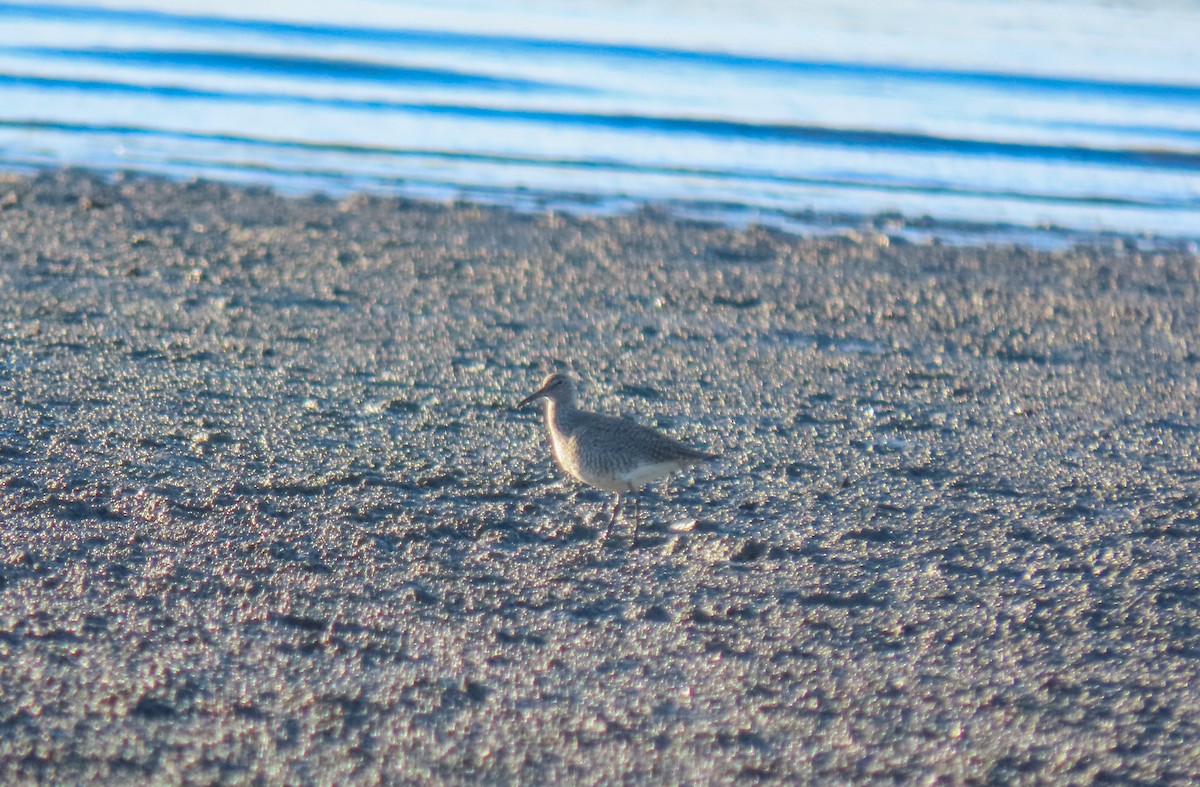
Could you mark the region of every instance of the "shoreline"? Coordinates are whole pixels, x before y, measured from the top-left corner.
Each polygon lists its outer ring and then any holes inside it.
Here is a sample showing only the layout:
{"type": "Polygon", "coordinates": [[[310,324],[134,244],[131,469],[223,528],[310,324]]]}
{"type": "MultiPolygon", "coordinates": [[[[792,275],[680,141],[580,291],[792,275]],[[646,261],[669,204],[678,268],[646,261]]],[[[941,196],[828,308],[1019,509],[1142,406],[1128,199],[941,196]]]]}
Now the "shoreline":
{"type": "Polygon", "coordinates": [[[640,200],[619,195],[604,197],[587,194],[539,192],[525,189],[465,190],[447,186],[422,186],[399,181],[389,187],[361,188],[331,188],[331,182],[318,178],[293,177],[294,186],[266,176],[259,180],[250,172],[225,173],[226,177],[170,176],[155,170],[70,167],[62,168],[26,167],[0,173],[0,185],[12,178],[26,178],[63,171],[120,182],[131,180],[164,180],[171,183],[210,182],[237,188],[266,188],[290,199],[319,198],[338,200],[362,196],[446,205],[473,206],[510,210],[520,214],[559,213],[583,218],[614,219],[641,212],[675,221],[716,224],[736,229],[760,226],[803,238],[839,236],[868,237],[883,243],[971,247],[986,246],[1020,246],[1045,251],[1063,251],[1075,246],[1125,247],[1145,252],[1166,251],[1193,253],[1200,251],[1200,234],[1192,237],[1102,229],[1083,229],[1051,224],[1027,225],[999,221],[992,223],[889,211],[874,213],[849,213],[808,208],[789,210],[721,203],[640,200]]]}
{"type": "Polygon", "coordinates": [[[230,781],[645,782],[977,780],[1200,780],[1200,733],[1189,710],[1200,704],[1200,529],[1200,254],[1096,245],[1047,252],[1024,247],[894,244],[847,236],[802,238],[760,226],[737,229],[643,212],[603,218],[365,196],[288,198],[262,188],[60,172],[0,182],[0,671],[0,781],[230,781]],[[583,406],[625,415],[722,455],[715,467],[684,474],[643,496],[644,545],[632,550],[623,531],[600,547],[608,496],[570,483],[552,464],[537,415],[513,409],[557,361],[584,377],[583,406]]]}

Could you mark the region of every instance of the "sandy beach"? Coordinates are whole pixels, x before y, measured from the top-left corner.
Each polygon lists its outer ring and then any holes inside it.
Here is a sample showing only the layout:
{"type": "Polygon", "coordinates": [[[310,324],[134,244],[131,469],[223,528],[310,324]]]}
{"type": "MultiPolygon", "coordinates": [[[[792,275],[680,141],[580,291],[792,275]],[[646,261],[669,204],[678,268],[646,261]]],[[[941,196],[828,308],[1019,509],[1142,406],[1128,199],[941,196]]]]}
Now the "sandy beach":
{"type": "Polygon", "coordinates": [[[1200,779],[1200,353],[1200,256],[1109,242],[1062,251],[910,245],[871,230],[818,239],[678,220],[654,211],[596,219],[374,197],[284,198],[264,189],[58,172],[0,181],[0,783],[438,783],[1019,782],[1180,782],[1200,779]],[[721,455],[719,463],[679,475],[643,495],[643,542],[632,548],[626,526],[599,544],[611,496],[570,481],[553,465],[537,411],[514,408],[552,368],[574,369],[585,407],[630,417],[721,455]]]}

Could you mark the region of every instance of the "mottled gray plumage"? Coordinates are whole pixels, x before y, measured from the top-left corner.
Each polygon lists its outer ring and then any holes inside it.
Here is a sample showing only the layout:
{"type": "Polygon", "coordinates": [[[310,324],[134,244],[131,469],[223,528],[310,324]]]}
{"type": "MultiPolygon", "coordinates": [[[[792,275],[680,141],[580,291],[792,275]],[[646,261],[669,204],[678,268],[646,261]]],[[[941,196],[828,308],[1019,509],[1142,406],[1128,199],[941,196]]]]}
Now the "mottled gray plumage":
{"type": "MultiPolygon", "coordinates": [[[[625,495],[636,492],[646,484],[702,461],[714,459],[716,455],[694,449],[658,432],[625,419],[581,410],[577,406],[574,380],[566,374],[556,373],[547,377],[537,391],[519,403],[519,408],[540,398],[546,401],[545,414],[546,426],[556,460],[563,470],[580,481],[618,495],[606,533],[607,537],[618,515],[625,495]]],[[[634,540],[636,544],[638,523],[635,517],[634,540]]]]}

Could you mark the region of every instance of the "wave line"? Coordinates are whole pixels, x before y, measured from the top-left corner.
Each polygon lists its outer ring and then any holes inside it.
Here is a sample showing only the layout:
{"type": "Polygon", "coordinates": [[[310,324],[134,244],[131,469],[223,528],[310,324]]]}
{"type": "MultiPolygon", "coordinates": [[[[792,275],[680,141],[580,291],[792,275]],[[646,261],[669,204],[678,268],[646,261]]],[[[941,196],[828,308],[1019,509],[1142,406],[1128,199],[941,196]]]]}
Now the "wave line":
{"type": "Polygon", "coordinates": [[[108,91],[170,99],[196,99],[323,106],[357,110],[409,112],[493,121],[604,128],[616,131],[648,131],[663,134],[690,134],[721,138],[738,138],[769,142],[890,150],[913,153],[947,153],[965,156],[987,156],[1058,161],[1125,167],[1200,171],[1200,152],[1170,149],[1088,147],[949,137],[911,132],[767,123],[723,119],[552,111],[548,110],[305,96],[260,92],[233,93],[182,87],[0,74],[0,86],[89,91],[108,91]]]}
{"type": "Polygon", "coordinates": [[[65,49],[45,47],[0,47],[0,52],[15,54],[121,64],[150,64],[157,68],[170,67],[261,73],[298,77],[313,77],[394,83],[398,82],[439,84],[473,88],[585,92],[570,85],[507,77],[495,77],[446,69],[422,68],[367,61],[253,52],[202,50],[65,49]]]}
{"type": "MultiPolygon", "coordinates": [[[[529,156],[347,143],[316,142],[301,140],[260,138],[246,135],[179,131],[144,126],[64,123],[45,121],[0,119],[0,128],[68,133],[157,138],[191,142],[214,142],[269,149],[465,162],[528,167],[594,170],[635,174],[680,176],[739,182],[764,182],[797,186],[825,186],[841,188],[860,188],[886,192],[917,193],[1008,199],[1021,201],[1177,210],[1200,207],[1192,200],[1151,200],[1090,195],[1056,195],[1006,189],[985,189],[916,182],[902,183],[855,178],[836,178],[787,175],[761,170],[721,170],[703,167],[654,165],[608,160],[529,156]]],[[[333,177],[340,172],[343,179],[363,178],[362,173],[316,168],[289,168],[263,163],[226,164],[222,165],[261,171],[333,177]]],[[[388,180],[380,176],[365,176],[388,180]]]]}
{"type": "Polygon", "coordinates": [[[880,64],[807,60],[714,51],[702,51],[665,47],[406,28],[376,28],[181,14],[157,11],[99,8],[76,5],[47,5],[0,1],[0,16],[92,23],[121,24],[217,33],[252,33],[283,37],[419,45],[531,55],[550,53],[594,57],[666,61],[733,68],[780,70],[790,72],[966,84],[1006,90],[1102,95],[1190,102],[1200,100],[1200,84],[1139,82],[1014,73],[914,67],[880,64]]]}

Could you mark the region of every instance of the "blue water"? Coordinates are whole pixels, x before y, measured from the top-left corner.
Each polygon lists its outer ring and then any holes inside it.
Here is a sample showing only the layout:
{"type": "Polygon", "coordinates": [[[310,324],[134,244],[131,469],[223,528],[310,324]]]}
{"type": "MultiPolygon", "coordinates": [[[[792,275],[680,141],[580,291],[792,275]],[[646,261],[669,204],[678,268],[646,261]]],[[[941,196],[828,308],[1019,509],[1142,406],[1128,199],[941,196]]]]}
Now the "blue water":
{"type": "Polygon", "coordinates": [[[1200,239],[1200,3],[1099,0],[855,0],[803,3],[762,0],[725,4],[663,0],[503,3],[482,0],[423,4],[400,0],[343,0],[339,2],[111,2],[98,5],[0,2],[0,169],[70,165],[269,184],[287,192],[356,190],[592,211],[619,211],[654,202],[678,213],[812,227],[843,217],[895,214],[920,227],[1022,227],[1200,239]]]}

